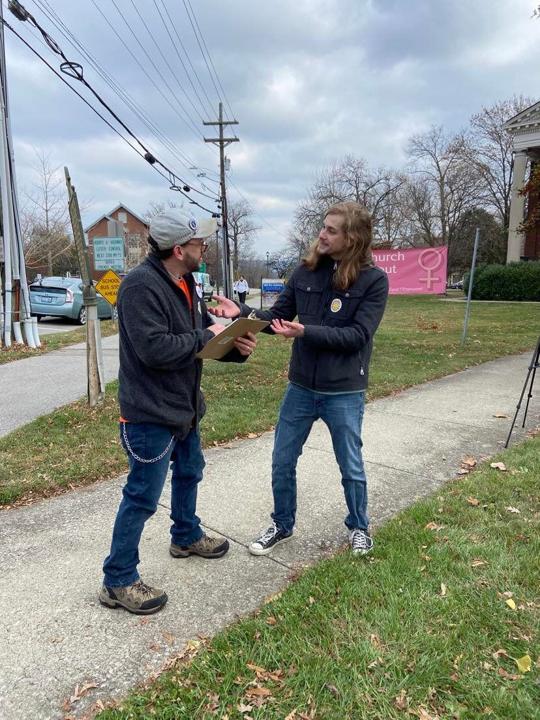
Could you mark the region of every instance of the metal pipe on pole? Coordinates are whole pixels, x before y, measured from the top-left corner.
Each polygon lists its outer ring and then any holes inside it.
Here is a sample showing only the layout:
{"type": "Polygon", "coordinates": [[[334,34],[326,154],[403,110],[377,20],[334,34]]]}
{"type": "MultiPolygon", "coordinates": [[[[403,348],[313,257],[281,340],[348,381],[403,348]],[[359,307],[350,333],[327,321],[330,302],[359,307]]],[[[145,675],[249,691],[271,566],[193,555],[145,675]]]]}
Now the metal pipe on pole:
{"type": "Polygon", "coordinates": [[[2,234],[2,252],[0,256],[4,265],[1,308],[3,312],[3,319],[1,339],[6,347],[12,346],[12,326],[16,342],[22,342],[21,321],[27,345],[32,348],[40,345],[37,324],[32,321],[30,299],[26,274],[23,243],[19,217],[13,146],[8,108],[8,99],[3,16],[3,6],[0,6],[0,131],[2,136],[0,142],[0,187],[2,234]]]}
{"type": "Polygon", "coordinates": [[[480,230],[478,226],[476,230],[470,274],[469,279],[467,301],[461,343],[462,347],[465,343],[467,334],[470,311],[473,284],[477,253],[480,235],[480,230]]]}

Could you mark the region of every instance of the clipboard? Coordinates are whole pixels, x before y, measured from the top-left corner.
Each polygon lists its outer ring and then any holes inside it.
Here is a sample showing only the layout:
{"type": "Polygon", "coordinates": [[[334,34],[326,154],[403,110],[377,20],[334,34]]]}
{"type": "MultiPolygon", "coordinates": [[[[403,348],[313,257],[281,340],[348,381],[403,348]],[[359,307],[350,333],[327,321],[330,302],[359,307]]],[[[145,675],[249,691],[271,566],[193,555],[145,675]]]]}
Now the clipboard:
{"type": "Polygon", "coordinates": [[[251,318],[238,318],[230,324],[218,335],[212,338],[196,356],[197,358],[208,359],[220,359],[232,349],[234,340],[238,337],[244,336],[248,332],[257,333],[270,324],[269,321],[260,320],[251,318]]]}

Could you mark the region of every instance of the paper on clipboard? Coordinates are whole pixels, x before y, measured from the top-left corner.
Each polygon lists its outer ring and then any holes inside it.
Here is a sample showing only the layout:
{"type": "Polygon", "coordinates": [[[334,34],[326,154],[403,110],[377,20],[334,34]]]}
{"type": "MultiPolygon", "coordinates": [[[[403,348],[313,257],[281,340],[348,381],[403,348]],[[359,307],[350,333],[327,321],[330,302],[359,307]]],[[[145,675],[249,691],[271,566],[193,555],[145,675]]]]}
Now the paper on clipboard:
{"type": "Polygon", "coordinates": [[[220,359],[232,349],[234,340],[238,337],[244,336],[248,332],[257,333],[264,328],[269,325],[268,321],[249,318],[238,318],[225,328],[221,333],[210,340],[196,356],[197,358],[208,359],[220,359]]]}

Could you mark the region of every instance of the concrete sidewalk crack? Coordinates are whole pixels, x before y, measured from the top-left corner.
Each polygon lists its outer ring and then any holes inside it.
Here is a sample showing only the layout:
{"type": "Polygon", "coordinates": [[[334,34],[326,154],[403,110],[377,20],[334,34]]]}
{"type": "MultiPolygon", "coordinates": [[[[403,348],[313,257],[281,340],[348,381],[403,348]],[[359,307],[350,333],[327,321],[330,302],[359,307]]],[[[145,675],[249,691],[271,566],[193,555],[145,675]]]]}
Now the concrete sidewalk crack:
{"type": "MultiPolygon", "coordinates": [[[[210,531],[218,534],[236,545],[244,547],[249,553],[247,544],[229,535],[218,529],[201,522],[201,526],[210,531]]],[[[261,559],[267,559],[291,571],[294,571],[295,567],[283,562],[276,558],[270,555],[261,557],[261,559]]],[[[159,506],[170,512],[170,507],[161,502],[157,502],[159,506]]]]}

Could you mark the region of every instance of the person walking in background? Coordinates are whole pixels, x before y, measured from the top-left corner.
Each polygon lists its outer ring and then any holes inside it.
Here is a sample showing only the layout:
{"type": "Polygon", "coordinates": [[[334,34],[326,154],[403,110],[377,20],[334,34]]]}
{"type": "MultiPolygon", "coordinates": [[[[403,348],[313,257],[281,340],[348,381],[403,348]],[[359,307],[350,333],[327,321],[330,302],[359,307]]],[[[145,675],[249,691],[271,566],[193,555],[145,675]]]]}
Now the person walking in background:
{"type": "Polygon", "coordinates": [[[387,275],[373,264],[371,255],[372,219],[366,208],[355,202],[342,202],[334,205],[327,210],[321,231],[303,261],[295,270],[272,308],[268,310],[257,310],[219,296],[217,307],[209,311],[218,316],[230,318],[254,313],[257,318],[271,320],[271,333],[294,339],[289,369],[289,383],[283,399],[276,428],[272,461],[272,486],[274,505],[271,525],[248,548],[253,555],[267,555],[278,545],[292,539],[297,507],[296,465],[314,422],[320,418],[328,426],[341,476],[348,513],[345,519],[352,553],[366,555],[373,547],[367,511],[367,485],[362,456],[361,430],[373,338],[383,316],[388,294],[387,275]]]}
{"type": "MultiPolygon", "coordinates": [[[[129,471],[114,526],[110,553],[103,565],[104,582],[98,598],[101,604],[111,608],[122,607],[135,614],[151,614],[161,609],[167,601],[166,592],[143,583],[137,571],[140,539],[146,520],[155,513],[169,467],[172,466],[171,489],[171,541],[169,552],[175,559],[196,555],[206,558],[220,558],[229,550],[228,540],[205,535],[196,514],[197,487],[203,476],[204,461],[199,434],[199,422],[206,408],[200,390],[202,361],[195,356],[207,343],[225,328],[209,316],[201,294],[197,292],[192,272],[197,271],[207,246],[205,239],[215,232],[215,220],[199,221],[174,208],[151,219],[149,230],[150,253],[142,263],[128,274],[121,284],[118,299],[118,312],[120,343],[119,396],[121,416],[120,438],[129,460],[129,471]]],[[[224,360],[244,362],[256,346],[255,337],[250,334],[245,338],[238,338],[224,360]]]]}
{"type": "Polygon", "coordinates": [[[241,275],[235,284],[236,286],[236,291],[238,295],[238,299],[240,303],[245,303],[246,296],[249,292],[249,286],[246,279],[241,275]]]}

